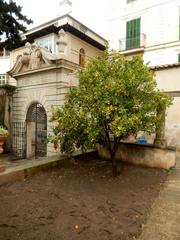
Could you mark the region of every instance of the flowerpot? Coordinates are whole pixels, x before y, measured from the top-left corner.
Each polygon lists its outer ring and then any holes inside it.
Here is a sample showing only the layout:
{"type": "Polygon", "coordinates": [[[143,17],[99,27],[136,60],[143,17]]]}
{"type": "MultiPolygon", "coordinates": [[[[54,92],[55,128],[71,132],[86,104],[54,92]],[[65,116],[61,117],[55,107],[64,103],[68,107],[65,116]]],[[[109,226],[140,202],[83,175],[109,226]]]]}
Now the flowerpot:
{"type": "Polygon", "coordinates": [[[5,142],[6,138],[5,136],[0,136],[0,156],[4,151],[3,146],[5,142]]]}

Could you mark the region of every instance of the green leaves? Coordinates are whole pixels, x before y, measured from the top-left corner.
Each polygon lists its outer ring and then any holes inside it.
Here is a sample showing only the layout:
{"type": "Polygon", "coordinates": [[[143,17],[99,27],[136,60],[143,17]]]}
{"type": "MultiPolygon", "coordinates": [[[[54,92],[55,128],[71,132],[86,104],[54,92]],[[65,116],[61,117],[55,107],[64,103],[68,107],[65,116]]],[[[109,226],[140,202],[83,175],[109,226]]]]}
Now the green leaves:
{"type": "Polygon", "coordinates": [[[0,36],[6,37],[5,38],[5,47],[9,50],[10,50],[14,47],[18,46],[21,40],[20,36],[20,32],[21,33],[25,32],[27,26],[23,25],[24,23],[29,24],[33,22],[31,21],[33,20],[29,19],[21,13],[22,8],[19,5],[18,7],[14,1],[10,1],[10,3],[5,2],[4,0],[0,0],[0,36]]]}
{"type": "Polygon", "coordinates": [[[78,72],[79,83],[79,87],[73,87],[69,89],[68,97],[63,108],[54,110],[52,120],[57,123],[53,130],[54,134],[50,139],[50,141],[60,145],[62,152],[71,152],[78,148],[85,150],[93,146],[98,142],[104,143],[112,153],[111,140],[117,143],[131,135],[135,135],[140,131],[151,133],[155,131],[160,119],[157,115],[157,108],[160,106],[165,107],[169,106],[171,102],[171,98],[164,93],[159,92],[156,88],[156,83],[153,77],[153,72],[145,65],[141,57],[134,57],[131,61],[123,57],[117,52],[113,52],[109,53],[106,51],[103,56],[91,60],[86,67],[78,72]]]}

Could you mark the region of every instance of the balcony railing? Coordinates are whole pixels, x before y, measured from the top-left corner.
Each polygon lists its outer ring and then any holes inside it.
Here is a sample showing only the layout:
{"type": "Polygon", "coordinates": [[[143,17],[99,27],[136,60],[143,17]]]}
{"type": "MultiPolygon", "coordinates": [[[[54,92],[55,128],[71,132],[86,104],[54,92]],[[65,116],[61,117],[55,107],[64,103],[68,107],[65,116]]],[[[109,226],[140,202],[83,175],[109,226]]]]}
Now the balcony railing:
{"type": "Polygon", "coordinates": [[[145,34],[140,34],[139,36],[135,37],[120,39],[119,42],[119,51],[123,51],[135,49],[144,48],[145,46],[145,38],[146,40],[145,34]]]}

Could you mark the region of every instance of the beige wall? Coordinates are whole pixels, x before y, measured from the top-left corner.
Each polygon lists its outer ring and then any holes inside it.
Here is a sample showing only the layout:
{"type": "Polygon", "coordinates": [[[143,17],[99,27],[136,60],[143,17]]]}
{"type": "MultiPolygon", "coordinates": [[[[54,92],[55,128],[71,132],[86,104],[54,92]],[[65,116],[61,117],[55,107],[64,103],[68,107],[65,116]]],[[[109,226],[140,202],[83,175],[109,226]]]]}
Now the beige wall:
{"type": "Polygon", "coordinates": [[[68,41],[70,42],[69,47],[69,54],[67,58],[71,61],[75,63],[79,64],[79,51],[82,47],[85,51],[85,56],[86,62],[90,59],[91,59],[97,56],[100,56],[103,52],[87,43],[84,41],[83,41],[71,34],[68,34],[68,41]]]}
{"type": "Polygon", "coordinates": [[[180,67],[176,67],[176,68],[163,69],[163,70],[156,71],[156,75],[155,73],[158,88],[165,91],[174,96],[173,99],[173,104],[167,109],[166,124],[166,129],[165,133],[168,145],[176,146],[180,146],[180,67]]]}
{"type": "Polygon", "coordinates": [[[165,91],[169,92],[170,91],[180,91],[180,69],[179,67],[177,68],[172,68],[161,70],[155,72],[155,76],[157,83],[158,88],[165,91]]]}
{"type": "MultiPolygon", "coordinates": [[[[120,143],[117,150],[115,157],[115,159],[119,160],[120,161],[129,162],[138,165],[142,165],[150,167],[155,167],[165,169],[169,169],[175,166],[176,153],[175,149],[171,149],[167,148],[166,149],[156,148],[153,146],[140,144],[126,143],[120,143]]],[[[103,146],[101,145],[97,145],[98,154],[103,158],[108,159],[110,159],[110,155],[108,150],[103,146]]]]}
{"type": "Polygon", "coordinates": [[[175,97],[173,101],[173,105],[167,110],[166,123],[166,133],[165,131],[167,141],[169,145],[176,146],[180,147],[180,97],[175,97]]]}

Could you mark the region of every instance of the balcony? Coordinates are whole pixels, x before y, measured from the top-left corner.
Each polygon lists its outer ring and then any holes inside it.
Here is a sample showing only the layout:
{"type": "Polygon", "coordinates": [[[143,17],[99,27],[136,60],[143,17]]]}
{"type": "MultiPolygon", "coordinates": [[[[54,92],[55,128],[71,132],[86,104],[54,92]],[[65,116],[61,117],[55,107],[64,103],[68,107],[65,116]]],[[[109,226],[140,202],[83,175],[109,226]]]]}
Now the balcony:
{"type": "Polygon", "coordinates": [[[119,51],[123,54],[130,54],[132,53],[144,51],[145,46],[145,42],[146,38],[145,34],[140,34],[139,36],[135,37],[120,39],[119,42],[119,51]]]}

